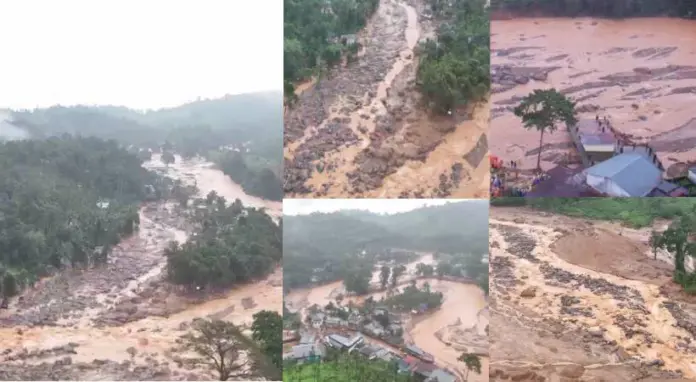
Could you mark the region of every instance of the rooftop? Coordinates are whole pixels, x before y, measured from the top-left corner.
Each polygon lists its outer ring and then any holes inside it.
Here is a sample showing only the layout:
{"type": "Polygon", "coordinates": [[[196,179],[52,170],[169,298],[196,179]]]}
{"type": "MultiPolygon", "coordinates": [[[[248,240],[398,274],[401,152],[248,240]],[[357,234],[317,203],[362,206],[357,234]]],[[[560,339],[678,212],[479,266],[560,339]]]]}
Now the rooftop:
{"type": "Polygon", "coordinates": [[[662,173],[650,160],[641,154],[631,153],[625,153],[613,157],[590,168],[585,170],[588,177],[588,184],[599,192],[613,196],[624,196],[643,197],[647,195],[655,188],[659,185],[662,180],[662,173]]]}

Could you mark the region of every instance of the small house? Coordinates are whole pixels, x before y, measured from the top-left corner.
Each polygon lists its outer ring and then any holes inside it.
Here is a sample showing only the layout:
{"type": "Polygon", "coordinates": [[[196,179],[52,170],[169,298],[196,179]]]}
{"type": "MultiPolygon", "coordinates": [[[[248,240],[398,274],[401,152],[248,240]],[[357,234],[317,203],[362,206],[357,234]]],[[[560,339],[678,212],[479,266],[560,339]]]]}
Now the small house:
{"type": "Polygon", "coordinates": [[[456,382],[457,378],[453,375],[446,371],[442,369],[435,369],[426,380],[425,382],[456,382]]]}

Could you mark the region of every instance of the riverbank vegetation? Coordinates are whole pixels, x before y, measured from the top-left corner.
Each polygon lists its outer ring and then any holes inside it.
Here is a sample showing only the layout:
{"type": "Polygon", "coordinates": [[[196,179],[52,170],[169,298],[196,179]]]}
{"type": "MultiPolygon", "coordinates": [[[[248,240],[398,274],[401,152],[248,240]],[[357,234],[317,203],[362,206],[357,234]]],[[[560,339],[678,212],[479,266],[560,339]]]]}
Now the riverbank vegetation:
{"type": "Polygon", "coordinates": [[[570,17],[587,16],[618,18],[652,16],[669,16],[689,18],[696,18],[696,2],[680,0],[538,0],[534,1],[524,0],[491,0],[491,10],[496,11],[508,11],[521,16],[529,15],[562,16],[570,17]]]}
{"type": "Polygon", "coordinates": [[[227,206],[225,198],[212,192],[204,199],[195,200],[192,207],[196,210],[195,222],[199,227],[192,237],[184,244],[172,242],[165,252],[167,259],[167,274],[170,282],[190,288],[226,288],[236,284],[248,282],[267,275],[275,268],[282,258],[282,225],[277,224],[262,210],[244,207],[239,198],[227,206]]]}
{"type": "Polygon", "coordinates": [[[90,138],[63,137],[45,140],[12,141],[0,144],[0,273],[3,297],[10,297],[39,278],[66,267],[84,267],[105,263],[112,247],[125,237],[137,230],[139,223],[138,207],[141,202],[169,196],[173,183],[141,168],[141,161],[134,155],[119,147],[116,142],[90,138]]]}
{"type": "Polygon", "coordinates": [[[304,81],[320,73],[322,69],[336,65],[341,61],[344,54],[355,55],[360,47],[356,44],[351,44],[345,36],[355,33],[365,26],[369,18],[375,11],[379,4],[379,0],[336,0],[332,1],[318,0],[289,0],[284,2],[284,62],[285,96],[288,101],[294,100],[294,85],[298,82],[304,81]]]}
{"type": "Polygon", "coordinates": [[[69,134],[116,140],[142,157],[150,157],[150,150],[178,154],[187,159],[200,156],[216,164],[249,194],[272,200],[282,200],[280,175],[282,171],[282,113],[277,107],[282,101],[281,93],[252,93],[195,101],[177,107],[155,110],[141,111],[115,106],[79,106],[67,107],[57,106],[43,109],[12,111],[13,123],[30,134],[34,138],[44,138],[69,134]],[[235,159],[230,166],[232,153],[235,159]]]}
{"type": "Polygon", "coordinates": [[[436,39],[427,41],[421,46],[417,80],[418,86],[426,101],[434,111],[445,114],[453,110],[484,99],[489,94],[490,86],[490,26],[488,10],[483,0],[445,2],[440,0],[429,0],[428,3],[431,10],[433,19],[439,26],[436,39]]]}
{"type": "Polygon", "coordinates": [[[413,382],[417,379],[409,375],[400,373],[395,364],[379,360],[369,360],[356,353],[342,353],[334,356],[330,351],[328,357],[321,362],[301,363],[286,361],[283,368],[283,382],[343,382],[368,381],[413,382]]]}
{"type": "MultiPolygon", "coordinates": [[[[284,220],[284,287],[288,289],[341,280],[348,281],[353,290],[364,290],[372,272],[380,262],[398,252],[405,252],[410,260],[413,252],[437,252],[453,254],[465,252],[475,254],[480,258],[488,252],[488,229],[486,223],[488,218],[487,203],[483,202],[456,202],[438,206],[425,207],[402,213],[383,215],[362,211],[346,211],[296,216],[286,216],[284,220]]],[[[391,282],[393,269],[403,262],[389,264],[389,274],[385,282],[391,282]]]]}
{"type": "Polygon", "coordinates": [[[689,198],[491,198],[491,206],[527,206],[532,208],[544,210],[569,216],[600,220],[610,220],[619,221],[629,226],[637,228],[650,226],[655,219],[672,219],[684,215],[692,213],[696,207],[696,200],[689,198]]]}

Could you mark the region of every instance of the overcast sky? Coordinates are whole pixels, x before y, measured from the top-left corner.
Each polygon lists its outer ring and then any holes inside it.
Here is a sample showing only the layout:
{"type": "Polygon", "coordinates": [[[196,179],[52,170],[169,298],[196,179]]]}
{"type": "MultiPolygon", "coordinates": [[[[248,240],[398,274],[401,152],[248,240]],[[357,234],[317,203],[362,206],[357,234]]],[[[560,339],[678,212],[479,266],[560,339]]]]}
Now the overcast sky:
{"type": "Polygon", "coordinates": [[[175,106],[199,98],[211,98],[231,94],[282,89],[283,75],[283,0],[82,0],[1,0],[0,5],[0,46],[3,58],[0,64],[0,108],[28,108],[80,104],[112,104],[141,109],[175,106]]]}
{"type": "MultiPolygon", "coordinates": [[[[463,201],[465,200],[446,200],[442,199],[438,200],[426,199],[283,199],[283,215],[296,215],[309,214],[315,212],[333,212],[341,210],[365,210],[376,213],[387,213],[389,214],[408,211],[426,206],[441,205],[455,201],[463,201]]],[[[488,203],[488,200],[475,199],[465,201],[470,203],[488,203]]]]}

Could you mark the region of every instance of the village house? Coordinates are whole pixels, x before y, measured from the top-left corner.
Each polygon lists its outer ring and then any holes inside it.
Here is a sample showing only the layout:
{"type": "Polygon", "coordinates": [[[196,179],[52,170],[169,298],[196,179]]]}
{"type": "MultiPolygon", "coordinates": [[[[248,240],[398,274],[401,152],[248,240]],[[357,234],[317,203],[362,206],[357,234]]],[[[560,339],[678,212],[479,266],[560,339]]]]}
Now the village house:
{"type": "Polygon", "coordinates": [[[364,331],[368,334],[375,337],[380,337],[384,336],[385,332],[384,328],[379,323],[375,321],[371,321],[371,322],[363,327],[363,331],[364,331]]]}
{"type": "Polygon", "coordinates": [[[313,344],[302,344],[293,346],[290,352],[283,355],[283,359],[291,359],[299,362],[314,361],[319,360],[324,356],[324,351],[322,347],[318,344],[311,343],[313,344]]]}
{"type": "Polygon", "coordinates": [[[364,344],[364,340],[363,335],[357,334],[353,337],[349,339],[343,336],[336,334],[330,334],[324,338],[324,342],[328,345],[340,350],[348,351],[349,352],[353,350],[358,346],[364,344]]]}

